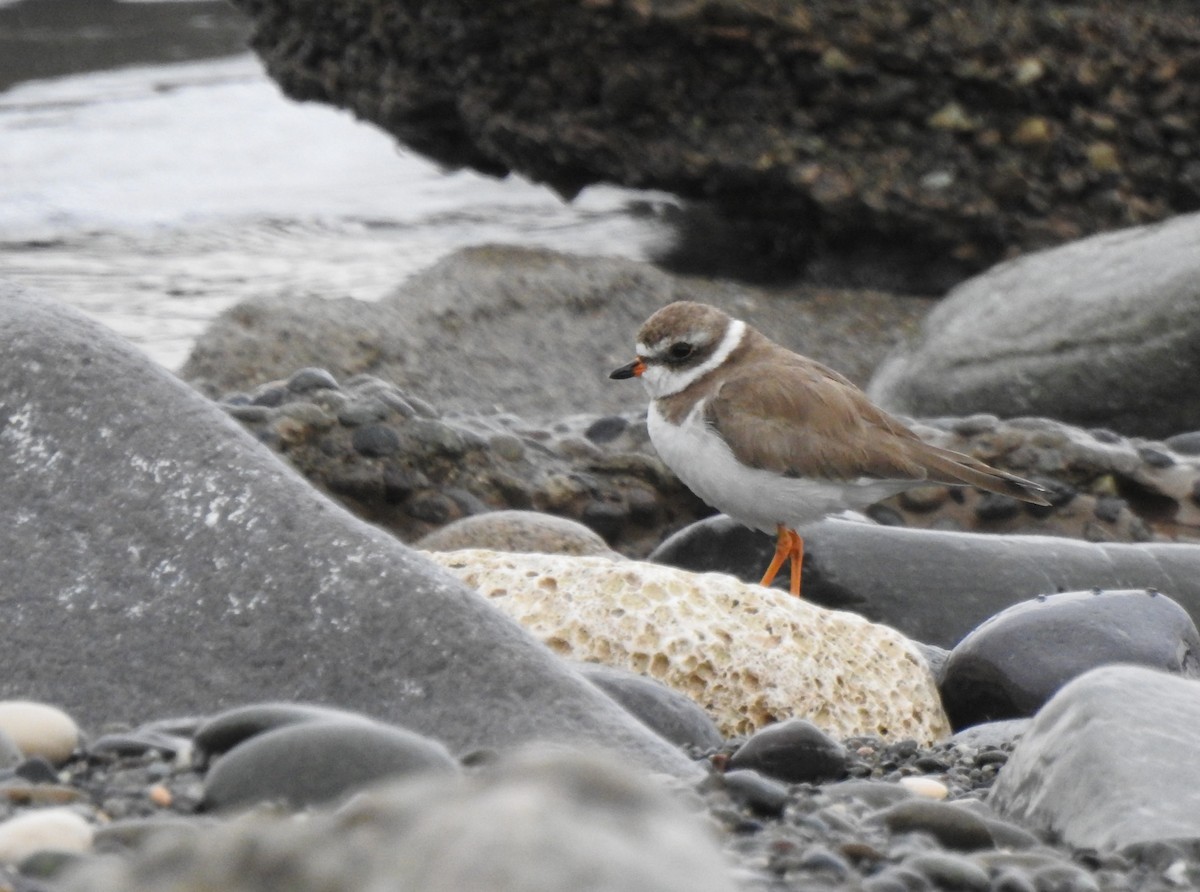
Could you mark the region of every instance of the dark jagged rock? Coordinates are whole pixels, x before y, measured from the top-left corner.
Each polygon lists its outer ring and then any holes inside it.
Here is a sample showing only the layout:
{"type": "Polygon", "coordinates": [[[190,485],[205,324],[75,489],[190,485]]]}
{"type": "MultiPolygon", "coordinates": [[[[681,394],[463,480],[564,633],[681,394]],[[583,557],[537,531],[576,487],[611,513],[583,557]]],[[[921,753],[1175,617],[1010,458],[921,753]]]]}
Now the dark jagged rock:
{"type": "Polygon", "coordinates": [[[746,243],[828,279],[859,277],[907,290],[936,291],[1017,250],[1053,244],[1095,231],[1155,220],[1200,206],[1200,167],[1196,159],[1200,103],[1200,25],[1189,6],[1165,2],[963,4],[955,0],[795,2],[772,0],[589,0],[585,2],[318,2],[314,0],[234,0],[254,21],[253,45],[289,96],[339,105],[380,126],[406,145],[444,164],[501,175],[514,170],[570,195],[595,182],[662,189],[711,204],[734,224],[728,242],[746,243]]]}

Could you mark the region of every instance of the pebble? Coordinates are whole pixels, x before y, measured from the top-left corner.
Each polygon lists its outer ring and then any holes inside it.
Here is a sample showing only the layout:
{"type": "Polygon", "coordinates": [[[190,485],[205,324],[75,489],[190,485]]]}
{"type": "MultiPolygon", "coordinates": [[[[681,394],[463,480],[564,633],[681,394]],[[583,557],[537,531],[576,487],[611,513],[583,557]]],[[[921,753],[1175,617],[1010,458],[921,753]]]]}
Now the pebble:
{"type": "Polygon", "coordinates": [[[918,798],[898,803],[883,810],[876,815],[892,832],[907,832],[918,831],[930,834],[943,845],[956,850],[967,851],[994,847],[994,840],[985,822],[978,816],[966,809],[951,803],[935,802],[918,798]]]}
{"type": "Polygon", "coordinates": [[[351,721],[371,722],[370,718],[357,713],[318,705],[293,702],[267,702],[245,705],[216,714],[197,724],[193,737],[194,746],[201,760],[221,755],[250,738],[274,729],[305,722],[324,721],[346,722],[351,721]]]}
{"type": "Polygon", "coordinates": [[[222,810],[247,807],[261,802],[282,800],[296,807],[339,799],[384,778],[430,772],[455,772],[459,766],[442,744],[404,729],[370,722],[329,720],[296,723],[259,734],[231,749],[215,762],[204,781],[204,803],[207,809],[222,810]]]}
{"type": "Polygon", "coordinates": [[[691,699],[655,679],[629,671],[597,663],[576,663],[581,674],[662,737],[681,747],[689,747],[697,751],[717,748],[724,742],[716,724],[706,711],[691,699]]]}
{"type": "Polygon", "coordinates": [[[400,436],[390,427],[380,424],[366,424],[354,430],[351,441],[354,449],[362,455],[369,457],[386,457],[396,452],[401,446],[400,436]]]}
{"type": "Polygon", "coordinates": [[[845,776],[847,755],[844,747],[812,723],[804,719],[790,719],[761,729],[751,736],[730,759],[730,767],[734,769],[752,769],[770,777],[790,783],[816,782],[845,776]]]}
{"type": "Polygon", "coordinates": [[[455,521],[417,541],[416,547],[431,551],[448,551],[477,548],[499,551],[552,554],[617,556],[603,539],[588,526],[569,519],[532,511],[505,510],[482,513],[455,521]]]}
{"type": "Polygon", "coordinates": [[[930,800],[943,800],[949,795],[949,789],[944,783],[932,778],[921,776],[914,776],[910,777],[902,777],[899,782],[902,787],[920,797],[930,800]]]}
{"type": "Polygon", "coordinates": [[[13,864],[43,850],[57,850],[73,852],[83,852],[90,849],[93,841],[93,830],[88,821],[73,810],[65,808],[42,808],[25,812],[0,823],[0,861],[13,864]]]}
{"type": "Polygon", "coordinates": [[[33,701],[17,700],[0,701],[0,731],[6,734],[25,756],[39,756],[56,765],[66,761],[79,744],[80,730],[72,718],[57,707],[33,701]]]}
{"type": "Polygon", "coordinates": [[[298,370],[287,379],[286,385],[289,390],[298,393],[309,393],[316,390],[325,389],[335,390],[339,389],[338,383],[334,377],[327,369],[308,367],[298,370]]]}

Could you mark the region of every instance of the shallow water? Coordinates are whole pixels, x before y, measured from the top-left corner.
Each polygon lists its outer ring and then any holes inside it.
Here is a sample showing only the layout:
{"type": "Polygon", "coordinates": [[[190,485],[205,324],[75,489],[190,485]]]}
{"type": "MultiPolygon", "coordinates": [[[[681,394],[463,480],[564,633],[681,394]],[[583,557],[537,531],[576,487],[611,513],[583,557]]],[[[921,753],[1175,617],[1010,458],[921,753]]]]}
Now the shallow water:
{"type": "Polygon", "coordinates": [[[380,299],[408,276],[462,246],[494,242],[648,259],[671,239],[661,216],[675,204],[668,195],[593,187],[568,205],[549,190],[512,176],[502,181],[464,172],[448,173],[397,146],[390,136],[331,107],[285,99],[249,53],[221,59],[134,67],[21,83],[0,94],[0,278],[39,290],[82,309],[140,346],[155,360],[173,369],[183,362],[196,336],[223,308],[263,292],[380,299]]]}

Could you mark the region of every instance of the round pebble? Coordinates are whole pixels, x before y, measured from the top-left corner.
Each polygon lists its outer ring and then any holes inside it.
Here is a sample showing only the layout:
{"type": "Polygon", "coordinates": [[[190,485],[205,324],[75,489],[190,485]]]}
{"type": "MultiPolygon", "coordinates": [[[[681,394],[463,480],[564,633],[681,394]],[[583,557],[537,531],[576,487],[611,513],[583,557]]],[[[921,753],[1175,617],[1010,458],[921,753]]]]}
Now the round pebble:
{"type": "Polygon", "coordinates": [[[5,732],[25,756],[39,756],[56,765],[66,762],[80,742],[80,731],[73,719],[63,711],[53,706],[33,701],[10,700],[0,702],[0,732],[5,732]]]}
{"type": "Polygon", "coordinates": [[[994,840],[985,822],[978,816],[966,809],[950,803],[936,802],[917,798],[896,804],[879,813],[877,817],[893,832],[927,832],[946,847],[964,851],[970,851],[994,847],[994,840]]]}
{"type": "Polygon", "coordinates": [[[307,367],[294,372],[288,379],[286,383],[287,388],[296,393],[308,393],[312,391],[323,389],[337,390],[339,386],[335,378],[330,372],[323,368],[307,367]]]}
{"type": "Polygon", "coordinates": [[[352,446],[360,454],[369,457],[383,457],[395,453],[400,447],[401,442],[398,434],[392,428],[379,424],[369,424],[356,428],[352,436],[352,446]]]}
{"type": "Polygon", "coordinates": [[[930,800],[944,800],[949,792],[948,788],[944,783],[932,778],[921,776],[902,777],[899,782],[903,787],[918,796],[930,800]]]}
{"type": "Polygon", "coordinates": [[[819,781],[844,776],[846,768],[846,753],[844,747],[809,721],[802,719],[793,719],[765,727],[753,735],[737,751],[730,760],[730,767],[736,769],[752,769],[768,776],[792,783],[819,781]]]}
{"type": "Polygon", "coordinates": [[[0,861],[12,864],[41,851],[48,850],[82,852],[91,849],[93,837],[92,827],[84,818],[69,808],[43,808],[25,812],[0,823],[0,861]]]}
{"type": "Polygon", "coordinates": [[[335,800],[384,778],[428,772],[456,772],[458,764],[442,744],[401,728],[360,721],[317,721],[288,725],[254,737],[230,750],[216,762],[203,782],[205,807],[218,810],[249,806],[261,802],[282,801],[296,807],[335,800]]]}
{"type": "Polygon", "coordinates": [[[548,554],[617,556],[599,535],[583,524],[553,515],[530,511],[506,510],[481,513],[455,521],[419,540],[416,547],[430,551],[449,551],[476,548],[498,551],[548,554]]]}

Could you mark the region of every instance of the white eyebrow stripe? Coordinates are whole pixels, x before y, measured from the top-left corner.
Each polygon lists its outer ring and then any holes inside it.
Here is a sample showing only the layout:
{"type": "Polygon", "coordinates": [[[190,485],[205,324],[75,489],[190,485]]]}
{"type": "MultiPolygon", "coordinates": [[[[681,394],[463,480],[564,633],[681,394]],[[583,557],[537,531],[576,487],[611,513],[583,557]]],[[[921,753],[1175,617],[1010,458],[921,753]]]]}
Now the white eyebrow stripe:
{"type": "MultiPolygon", "coordinates": [[[[670,396],[681,391],[704,375],[721,365],[740,344],[746,332],[746,324],[740,320],[733,320],[713,354],[704,362],[686,372],[655,366],[647,370],[643,377],[661,369],[662,374],[655,374],[647,383],[653,385],[652,395],[656,398],[670,396]]],[[[643,353],[641,344],[637,345],[639,355],[643,353]]]]}

